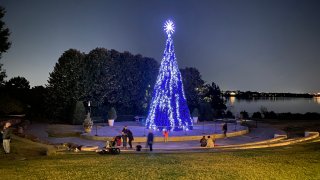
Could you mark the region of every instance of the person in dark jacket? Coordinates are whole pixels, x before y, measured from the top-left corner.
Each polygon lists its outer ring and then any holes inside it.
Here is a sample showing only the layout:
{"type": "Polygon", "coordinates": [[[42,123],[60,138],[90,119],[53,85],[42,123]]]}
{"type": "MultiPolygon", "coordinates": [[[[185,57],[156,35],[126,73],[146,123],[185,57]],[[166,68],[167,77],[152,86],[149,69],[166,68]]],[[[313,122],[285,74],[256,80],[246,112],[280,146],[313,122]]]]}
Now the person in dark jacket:
{"type": "Polygon", "coordinates": [[[3,128],[2,134],[3,142],[3,147],[6,154],[9,154],[10,153],[10,149],[11,133],[11,127],[10,129],[11,123],[9,122],[7,122],[3,128]]]}
{"type": "Polygon", "coordinates": [[[133,133],[128,129],[127,129],[128,143],[130,147],[131,150],[132,148],[132,141],[134,140],[133,135],[133,133]]]}
{"type": "Polygon", "coordinates": [[[154,139],[154,135],[152,131],[153,130],[150,130],[147,137],[147,146],[149,146],[151,152],[153,150],[152,147],[154,139]]]}
{"type": "Polygon", "coordinates": [[[223,132],[225,139],[227,136],[227,132],[228,128],[227,123],[224,123],[222,127],[223,132]]]}
{"type": "Polygon", "coordinates": [[[202,147],[206,147],[207,145],[207,140],[204,135],[200,140],[200,146],[202,147]]]}

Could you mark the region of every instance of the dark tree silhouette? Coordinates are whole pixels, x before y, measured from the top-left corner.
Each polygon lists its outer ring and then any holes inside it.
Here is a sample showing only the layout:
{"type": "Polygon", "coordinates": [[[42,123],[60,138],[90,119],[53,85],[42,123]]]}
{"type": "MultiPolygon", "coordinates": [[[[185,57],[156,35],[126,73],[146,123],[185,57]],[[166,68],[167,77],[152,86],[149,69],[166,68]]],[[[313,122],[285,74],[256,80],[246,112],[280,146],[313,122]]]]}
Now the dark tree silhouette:
{"type": "Polygon", "coordinates": [[[2,99],[0,108],[0,112],[4,114],[19,113],[26,113],[27,105],[29,102],[29,92],[30,88],[29,81],[24,78],[25,77],[21,77],[17,76],[19,77],[14,77],[10,79],[10,80],[6,82],[4,88],[2,88],[1,95],[1,99],[2,99]]]}
{"type": "Polygon", "coordinates": [[[218,85],[216,85],[213,81],[211,85],[209,84],[204,85],[200,90],[200,95],[201,93],[203,102],[208,103],[212,106],[210,107],[213,108],[215,117],[222,117],[224,114],[224,112],[227,108],[221,94],[221,91],[218,85]]]}
{"type": "Polygon", "coordinates": [[[146,111],[149,98],[149,91],[154,84],[159,65],[154,59],[143,57],[140,55],[133,55],[128,52],[121,53],[115,50],[108,50],[104,48],[97,48],[85,54],[73,49],[68,50],[59,58],[58,62],[55,66],[54,70],[50,75],[47,88],[48,90],[48,96],[47,100],[48,106],[48,113],[51,112],[52,118],[58,118],[64,121],[71,120],[72,109],[77,101],[87,102],[91,102],[92,115],[97,116],[105,115],[107,107],[116,107],[121,114],[142,114],[146,111]]]}
{"type": "Polygon", "coordinates": [[[188,67],[187,68],[181,69],[180,70],[183,82],[184,90],[188,105],[190,110],[195,108],[199,108],[201,101],[201,96],[199,92],[199,91],[204,84],[204,82],[201,77],[200,73],[196,68],[192,68],[188,67]]]}
{"type": "Polygon", "coordinates": [[[30,89],[29,81],[26,78],[18,76],[16,77],[14,77],[10,79],[10,80],[5,83],[6,88],[9,89],[30,89]]]}
{"type": "MultiPolygon", "coordinates": [[[[0,6],[0,58],[1,60],[2,53],[6,52],[10,47],[11,46],[11,42],[9,42],[9,38],[10,32],[8,28],[5,25],[4,21],[2,19],[6,13],[4,8],[0,6]]],[[[4,70],[2,69],[2,65],[0,62],[0,87],[4,85],[4,78],[6,78],[6,74],[4,70]]]]}
{"type": "Polygon", "coordinates": [[[65,51],[59,59],[55,66],[53,71],[50,75],[47,86],[48,90],[48,95],[47,99],[48,107],[48,113],[50,113],[53,118],[58,118],[62,120],[71,120],[71,115],[75,103],[80,100],[83,95],[83,90],[81,87],[81,81],[84,63],[85,54],[79,51],[74,49],[70,49],[65,51]]]}
{"type": "Polygon", "coordinates": [[[6,27],[4,21],[3,23],[2,19],[4,16],[6,12],[4,8],[0,6],[0,58],[2,54],[2,53],[6,52],[10,47],[11,46],[11,42],[9,42],[9,37],[10,33],[8,28],[6,27]]]}
{"type": "Polygon", "coordinates": [[[253,119],[261,119],[262,118],[262,114],[259,112],[254,112],[252,116],[253,119]]]}
{"type": "Polygon", "coordinates": [[[241,111],[240,114],[243,120],[244,119],[248,119],[249,117],[249,116],[248,112],[244,111],[241,111]]]}

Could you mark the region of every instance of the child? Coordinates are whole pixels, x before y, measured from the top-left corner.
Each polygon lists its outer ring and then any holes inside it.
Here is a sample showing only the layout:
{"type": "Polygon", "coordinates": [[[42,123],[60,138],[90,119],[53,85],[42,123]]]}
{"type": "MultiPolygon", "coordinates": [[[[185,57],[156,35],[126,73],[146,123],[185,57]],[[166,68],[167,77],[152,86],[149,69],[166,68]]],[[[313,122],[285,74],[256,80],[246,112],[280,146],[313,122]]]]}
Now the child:
{"type": "Polygon", "coordinates": [[[163,132],[164,138],[164,142],[168,142],[168,140],[169,132],[165,129],[163,132]]]}
{"type": "Polygon", "coordinates": [[[116,139],[116,144],[117,146],[121,146],[121,142],[122,144],[121,140],[121,136],[117,136],[116,139]]]}

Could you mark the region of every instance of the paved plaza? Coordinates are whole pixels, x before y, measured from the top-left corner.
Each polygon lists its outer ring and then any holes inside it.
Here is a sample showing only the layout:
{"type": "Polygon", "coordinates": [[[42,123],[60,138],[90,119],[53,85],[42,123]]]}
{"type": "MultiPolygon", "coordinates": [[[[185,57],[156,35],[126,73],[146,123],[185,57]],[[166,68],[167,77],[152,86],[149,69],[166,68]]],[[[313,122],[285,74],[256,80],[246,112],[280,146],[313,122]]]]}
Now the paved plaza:
{"type": "MultiPolygon", "coordinates": [[[[86,146],[99,146],[100,148],[105,147],[106,141],[90,140],[79,137],[64,137],[60,138],[56,137],[49,137],[48,132],[62,133],[79,132],[83,132],[83,127],[79,125],[44,124],[39,124],[35,123],[31,125],[25,133],[38,137],[40,141],[52,144],[69,143],[73,143],[86,146]]],[[[274,138],[274,134],[286,134],[282,131],[274,128],[267,124],[259,123],[257,128],[251,129],[249,133],[239,136],[227,138],[220,138],[216,139],[216,146],[232,145],[248,143],[266,140],[274,138]]],[[[137,122],[116,122],[114,127],[110,127],[105,124],[99,124],[94,126],[91,133],[86,135],[91,136],[114,137],[112,136],[120,135],[123,127],[126,126],[132,131],[134,136],[139,137],[144,136],[149,132],[137,122]]],[[[186,131],[170,132],[169,137],[176,136],[188,136],[201,135],[221,134],[221,123],[206,122],[204,123],[200,123],[194,126],[194,130],[186,131]]],[[[160,150],[191,150],[200,146],[199,140],[175,142],[155,142],[154,147],[155,151],[160,150]]],[[[247,128],[239,125],[240,124],[229,123],[228,126],[228,132],[237,131],[247,128]]],[[[162,137],[162,132],[154,131],[155,137],[162,137]]],[[[133,141],[133,147],[139,144],[144,147],[146,143],[137,143],[133,141]]]]}

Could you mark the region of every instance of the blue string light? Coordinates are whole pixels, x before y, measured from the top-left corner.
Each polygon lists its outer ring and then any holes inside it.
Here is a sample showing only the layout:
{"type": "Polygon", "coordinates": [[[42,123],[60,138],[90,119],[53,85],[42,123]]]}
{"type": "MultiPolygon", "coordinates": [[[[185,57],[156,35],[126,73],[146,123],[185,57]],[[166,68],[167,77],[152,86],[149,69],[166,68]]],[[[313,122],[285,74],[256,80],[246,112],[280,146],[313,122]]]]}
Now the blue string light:
{"type": "Polygon", "coordinates": [[[177,131],[182,130],[191,130],[193,126],[189,110],[187,104],[184,92],[181,75],[179,70],[174,51],[173,39],[171,37],[175,30],[174,24],[171,20],[167,20],[164,26],[164,30],[167,34],[167,38],[164,53],[156,83],[154,88],[152,100],[151,102],[148,116],[146,120],[146,126],[148,129],[161,130],[165,129],[177,131]]]}

